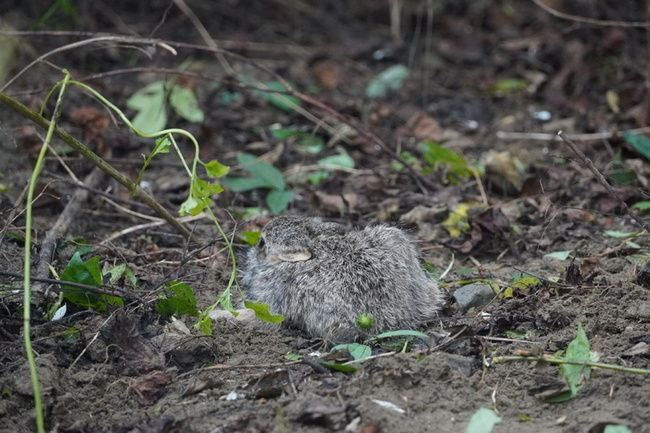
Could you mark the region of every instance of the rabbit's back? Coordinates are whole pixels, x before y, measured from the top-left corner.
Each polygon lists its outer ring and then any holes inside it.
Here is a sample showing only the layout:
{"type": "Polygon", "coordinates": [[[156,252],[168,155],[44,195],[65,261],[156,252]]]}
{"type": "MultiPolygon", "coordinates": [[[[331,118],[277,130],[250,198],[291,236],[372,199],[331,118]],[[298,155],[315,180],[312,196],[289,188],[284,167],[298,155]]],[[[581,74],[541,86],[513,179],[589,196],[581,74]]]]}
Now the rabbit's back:
{"type": "Polygon", "coordinates": [[[322,222],[319,218],[280,217],[268,224],[263,233],[263,245],[248,251],[248,262],[241,281],[249,300],[268,304],[271,312],[284,315],[286,323],[302,329],[311,335],[337,341],[351,341],[359,336],[355,321],[361,314],[369,314],[376,325],[369,331],[374,333],[415,327],[433,319],[442,300],[438,285],[419,267],[417,246],[412,238],[397,228],[382,226],[369,227],[363,230],[346,232],[342,225],[322,222]],[[283,229],[286,233],[273,233],[277,229],[283,229]],[[288,250],[295,255],[285,254],[288,250]]]}

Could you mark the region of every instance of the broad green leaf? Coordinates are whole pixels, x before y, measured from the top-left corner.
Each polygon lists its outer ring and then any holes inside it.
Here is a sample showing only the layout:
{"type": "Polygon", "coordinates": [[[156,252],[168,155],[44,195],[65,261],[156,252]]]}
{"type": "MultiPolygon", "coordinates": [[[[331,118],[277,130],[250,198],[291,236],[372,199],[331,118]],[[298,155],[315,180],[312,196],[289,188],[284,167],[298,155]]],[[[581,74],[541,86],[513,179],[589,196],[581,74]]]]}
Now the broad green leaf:
{"type": "Polygon", "coordinates": [[[647,159],[650,160],[650,139],[642,135],[633,134],[628,132],[624,133],[625,140],[629,144],[634,148],[642,155],[647,159]]]}
{"type": "Polygon", "coordinates": [[[283,211],[287,209],[292,200],[293,196],[292,191],[282,190],[272,190],[267,194],[266,199],[267,204],[270,210],[275,214],[279,214],[283,211]]]}
{"type": "Polygon", "coordinates": [[[242,168],[252,174],[256,178],[262,179],[266,184],[267,187],[280,190],[284,190],[286,185],[285,180],[280,171],[271,165],[263,161],[259,161],[254,155],[243,153],[237,155],[238,162],[242,165],[242,168]]]}
{"type": "Polygon", "coordinates": [[[317,154],[321,152],[325,146],[324,141],[322,137],[310,134],[304,133],[300,135],[298,143],[302,149],[308,152],[313,154],[317,154]]]}
{"type": "Polygon", "coordinates": [[[209,177],[214,178],[220,178],[228,174],[230,167],[220,163],[216,160],[212,160],[205,164],[203,164],[209,177]]]}
{"type": "Polygon", "coordinates": [[[614,230],[607,230],[603,232],[605,236],[616,238],[624,238],[636,236],[639,232],[626,232],[614,230]]]}
{"type": "Polygon", "coordinates": [[[378,75],[367,85],[365,93],[368,98],[381,98],[387,96],[392,91],[402,88],[409,75],[409,69],[405,66],[400,64],[389,67],[378,75]]]}
{"type": "Polygon", "coordinates": [[[199,178],[194,178],[192,183],[192,187],[193,193],[198,198],[209,197],[215,194],[223,192],[223,189],[219,184],[209,183],[199,178]]]}
{"type": "Polygon", "coordinates": [[[479,408],[472,416],[466,429],[466,433],[491,433],[495,425],[500,423],[503,420],[495,412],[489,409],[485,408],[479,408]]]}
{"type": "Polygon", "coordinates": [[[645,210],[649,210],[650,208],[650,201],[641,201],[636,203],[631,207],[633,208],[644,211],[645,210]]]}
{"type": "Polygon", "coordinates": [[[572,252],[572,250],[568,250],[566,251],[559,251],[546,254],[542,257],[562,260],[567,260],[570,255],[572,252]]]}
{"type": "Polygon", "coordinates": [[[184,283],[176,281],[171,281],[165,285],[164,295],[157,301],[156,308],[159,314],[166,317],[173,315],[171,314],[198,316],[197,305],[196,299],[193,291],[190,286],[184,283]]]}
{"type": "Polygon", "coordinates": [[[170,104],[177,114],[191,122],[198,123],[204,121],[204,112],[198,107],[198,102],[194,93],[191,89],[177,85],[173,85],[170,96],[170,104]]]}
{"type": "MultiPolygon", "coordinates": [[[[574,397],[584,384],[584,380],[589,379],[591,368],[585,365],[561,364],[560,369],[571,391],[546,399],[550,402],[562,402],[574,397]]],[[[569,361],[586,362],[591,360],[591,354],[589,348],[589,343],[585,333],[581,325],[578,325],[577,335],[568,345],[564,358],[569,361]]]]}
{"type": "Polygon", "coordinates": [[[258,244],[261,235],[261,231],[243,231],[240,237],[247,245],[253,246],[258,244]]]}
{"type": "Polygon", "coordinates": [[[156,81],[139,90],[130,97],[126,102],[127,107],[138,111],[132,122],[135,128],[144,133],[152,133],[160,131],[166,126],[167,118],[165,107],[165,83],[162,81],[156,81]]]}
{"type": "MultiPolygon", "coordinates": [[[[294,106],[300,106],[301,102],[298,98],[283,94],[258,91],[255,93],[276,107],[288,112],[292,111],[294,106]]],[[[266,83],[266,87],[271,90],[282,92],[286,92],[287,88],[283,84],[278,81],[271,81],[266,83]]]]}
{"type": "Polygon", "coordinates": [[[261,303],[245,301],[244,302],[245,307],[253,310],[256,316],[262,320],[272,323],[281,323],[285,318],[281,315],[275,315],[270,313],[268,305],[261,303]]]}
{"type": "Polygon", "coordinates": [[[182,215],[188,214],[194,216],[199,214],[203,211],[204,207],[202,206],[203,202],[199,203],[199,201],[190,195],[180,206],[179,210],[179,214],[182,215]]]}
{"type": "Polygon", "coordinates": [[[299,354],[294,354],[290,353],[285,355],[285,359],[289,360],[290,361],[298,361],[302,359],[303,357],[303,356],[299,354]]]}
{"type": "Polygon", "coordinates": [[[231,191],[236,192],[248,191],[259,188],[272,188],[265,179],[260,178],[256,177],[240,177],[236,178],[225,178],[220,181],[224,186],[228,187],[231,191]]]}
{"type": "Polygon", "coordinates": [[[355,163],[353,159],[347,154],[339,154],[320,159],[317,164],[321,166],[339,166],[347,168],[354,168],[355,163]]]}
{"type": "MultiPolygon", "coordinates": [[[[94,257],[85,262],[81,258],[78,252],[73,255],[65,269],[61,275],[62,280],[86,285],[101,288],[102,281],[101,270],[99,264],[99,255],[94,257]]],[[[91,308],[100,312],[105,311],[107,305],[119,306],[123,305],[123,301],[120,297],[108,295],[102,295],[91,292],[81,288],[63,285],[62,287],[66,290],[61,297],[77,305],[87,308],[91,308]]]]}
{"type": "Polygon", "coordinates": [[[419,144],[420,149],[426,162],[433,168],[438,164],[446,166],[450,172],[456,175],[456,176],[465,178],[472,177],[474,173],[473,168],[469,166],[463,158],[457,153],[451,150],[441,146],[431,141],[424,141],[419,144]]]}
{"type": "Polygon", "coordinates": [[[331,350],[332,352],[341,349],[347,349],[352,357],[357,360],[369,357],[372,353],[372,349],[369,346],[357,343],[352,343],[348,344],[342,344],[334,346],[331,350]]]}
{"type": "Polygon", "coordinates": [[[133,272],[124,264],[114,266],[110,267],[104,274],[109,276],[109,284],[116,284],[122,277],[126,277],[130,283],[132,288],[137,286],[137,280],[133,272]]]}

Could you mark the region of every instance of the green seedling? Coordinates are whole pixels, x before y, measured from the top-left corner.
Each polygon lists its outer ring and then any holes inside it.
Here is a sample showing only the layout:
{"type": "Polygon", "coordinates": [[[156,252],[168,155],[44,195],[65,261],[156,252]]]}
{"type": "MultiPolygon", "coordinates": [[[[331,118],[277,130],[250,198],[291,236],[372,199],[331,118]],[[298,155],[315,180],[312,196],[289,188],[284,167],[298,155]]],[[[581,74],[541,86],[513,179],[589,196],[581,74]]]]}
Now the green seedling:
{"type": "Polygon", "coordinates": [[[431,141],[424,141],[419,144],[420,150],[424,159],[430,167],[423,169],[424,174],[430,173],[440,166],[444,167],[447,171],[447,181],[457,184],[461,184],[463,180],[474,176],[478,174],[477,170],[466,162],[462,156],[455,152],[431,141]]]}

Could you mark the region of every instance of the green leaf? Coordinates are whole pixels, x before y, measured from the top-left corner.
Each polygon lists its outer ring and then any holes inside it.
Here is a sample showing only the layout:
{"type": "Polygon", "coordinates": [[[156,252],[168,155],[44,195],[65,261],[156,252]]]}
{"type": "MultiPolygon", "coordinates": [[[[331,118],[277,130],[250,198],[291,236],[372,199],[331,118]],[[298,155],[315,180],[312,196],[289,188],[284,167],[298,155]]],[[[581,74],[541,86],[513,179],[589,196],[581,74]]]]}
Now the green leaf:
{"type": "Polygon", "coordinates": [[[212,335],[212,330],[211,326],[212,324],[212,320],[209,315],[209,311],[205,311],[199,315],[199,319],[195,325],[195,329],[199,330],[203,335],[212,335]]]}
{"type": "Polygon", "coordinates": [[[368,85],[365,92],[366,96],[370,98],[381,98],[387,96],[392,91],[402,88],[409,75],[409,70],[406,66],[399,64],[390,67],[386,69],[373,79],[368,85]]]}
{"type": "Polygon", "coordinates": [[[194,216],[200,214],[205,208],[205,201],[201,200],[200,201],[190,195],[180,206],[179,210],[179,214],[182,215],[188,214],[194,216]]]}
{"type": "Polygon", "coordinates": [[[334,346],[331,350],[332,352],[341,349],[347,349],[352,357],[357,360],[369,357],[372,353],[372,349],[369,346],[357,343],[352,343],[348,344],[342,344],[334,346]]]}
{"type": "Polygon", "coordinates": [[[186,87],[175,85],[171,88],[170,100],[170,104],[177,114],[191,122],[198,123],[204,121],[204,113],[198,106],[198,102],[196,96],[192,90],[186,87]]]}
{"type": "Polygon", "coordinates": [[[283,140],[292,136],[297,135],[301,133],[296,127],[283,127],[278,124],[277,125],[273,125],[269,128],[272,136],[279,140],[283,140]]]}
{"type": "MultiPolygon", "coordinates": [[[[288,112],[292,111],[294,106],[300,106],[301,102],[298,98],[283,94],[263,92],[261,91],[257,91],[254,93],[266,100],[271,104],[280,109],[288,112]]],[[[282,92],[286,92],[288,89],[280,82],[274,80],[266,83],[266,87],[271,90],[282,92]]]]}
{"type": "Polygon", "coordinates": [[[292,191],[282,190],[272,190],[267,194],[266,199],[267,204],[269,208],[274,214],[278,214],[287,209],[292,200],[293,196],[292,191]]]}
{"type": "Polygon", "coordinates": [[[121,278],[126,277],[130,283],[131,287],[136,287],[137,283],[137,280],[133,272],[124,264],[114,266],[110,267],[104,274],[109,276],[109,283],[114,284],[118,283],[121,278]]]}
{"type": "Polygon", "coordinates": [[[357,368],[351,365],[347,365],[335,363],[330,363],[325,361],[321,359],[318,359],[317,362],[324,367],[331,370],[343,372],[348,373],[353,373],[357,371],[357,368]]]}
{"type": "Polygon", "coordinates": [[[192,186],[193,194],[198,198],[210,197],[211,196],[223,192],[223,189],[219,184],[209,183],[199,178],[194,178],[192,182],[192,186]]]}
{"type": "Polygon", "coordinates": [[[315,171],[310,173],[309,173],[307,178],[309,182],[313,185],[317,185],[321,183],[325,180],[330,177],[330,173],[326,171],[315,171]]]}
{"type": "Polygon", "coordinates": [[[611,425],[607,425],[603,431],[603,433],[632,433],[632,432],[627,426],[623,425],[613,425],[609,424],[611,425]]]}
{"type": "Polygon", "coordinates": [[[240,153],[237,157],[238,161],[242,168],[252,174],[256,178],[260,181],[261,185],[256,187],[266,187],[279,190],[284,190],[286,185],[285,180],[281,172],[271,165],[263,161],[258,160],[254,155],[244,153],[240,153]]]}
{"type": "Polygon", "coordinates": [[[252,246],[257,245],[259,241],[259,239],[261,235],[261,231],[245,231],[240,235],[240,239],[242,239],[247,245],[252,246]]]}
{"type": "Polygon", "coordinates": [[[163,135],[165,136],[160,137],[155,140],[155,146],[150,156],[150,158],[157,154],[164,154],[169,153],[170,148],[172,144],[168,134],[163,135]]]}
{"type": "Polygon", "coordinates": [[[302,133],[299,138],[298,142],[302,149],[308,152],[313,154],[317,154],[321,152],[325,145],[323,138],[312,134],[302,133]]]}
{"type": "Polygon", "coordinates": [[[285,359],[289,360],[290,361],[298,361],[302,359],[303,357],[303,356],[299,354],[295,354],[289,353],[285,355],[285,359]]]}
{"type": "Polygon", "coordinates": [[[624,238],[636,236],[639,232],[626,232],[614,230],[606,230],[603,235],[615,238],[624,238]]]}
{"type": "Polygon", "coordinates": [[[631,207],[642,211],[649,210],[650,208],[650,201],[641,201],[636,203],[631,207]]]}
{"type": "Polygon", "coordinates": [[[642,155],[647,159],[650,160],[650,139],[642,135],[633,134],[628,132],[624,133],[625,140],[629,144],[634,148],[642,155]]]}
{"type": "Polygon", "coordinates": [[[156,81],[139,90],[130,97],[126,102],[127,107],[138,111],[132,122],[135,128],[144,133],[152,133],[160,131],[166,126],[167,118],[165,107],[165,98],[166,94],[165,83],[162,81],[156,81]]]}
{"type": "Polygon", "coordinates": [[[261,303],[254,302],[244,301],[245,308],[252,309],[257,317],[264,321],[276,324],[282,322],[285,316],[279,315],[270,314],[268,305],[261,303]]]}
{"type": "Polygon", "coordinates": [[[414,337],[423,339],[427,339],[430,337],[426,334],[418,331],[410,330],[399,330],[397,331],[393,331],[382,333],[376,336],[370,338],[365,342],[374,342],[379,340],[392,338],[399,337],[414,337]]]}
{"type": "Polygon", "coordinates": [[[479,408],[472,416],[466,429],[466,433],[491,433],[495,425],[500,423],[503,420],[495,412],[489,409],[485,408],[479,408]]]}
{"type": "Polygon", "coordinates": [[[347,168],[354,168],[355,163],[353,159],[347,154],[339,154],[320,159],[317,164],[321,166],[339,166],[347,168]]]}
{"type": "Polygon", "coordinates": [[[236,316],[239,314],[232,304],[231,293],[229,286],[225,291],[218,296],[218,304],[220,304],[224,310],[228,311],[236,316]]]}
{"type": "Polygon", "coordinates": [[[420,149],[423,153],[423,157],[432,169],[438,164],[446,166],[451,172],[457,176],[465,178],[473,176],[474,171],[459,154],[449,149],[443,147],[431,141],[424,141],[419,144],[420,149]]]}
{"type": "Polygon", "coordinates": [[[214,178],[220,178],[228,174],[230,167],[220,163],[216,160],[212,160],[205,164],[203,164],[209,177],[214,178]]]}
{"type": "Polygon", "coordinates": [[[249,191],[254,189],[263,188],[272,188],[265,179],[260,178],[256,177],[241,177],[237,178],[226,178],[221,181],[222,184],[230,189],[231,191],[236,192],[249,191]]]}
{"type": "MultiPolygon", "coordinates": [[[[77,251],[71,259],[61,275],[62,280],[86,285],[101,288],[102,281],[101,270],[99,264],[100,260],[99,256],[95,256],[85,262],[81,259],[80,255],[77,251]]],[[[67,300],[72,303],[85,308],[90,308],[95,310],[101,312],[106,310],[107,305],[118,306],[122,306],[123,302],[122,298],[115,296],[97,294],[80,288],[64,285],[63,287],[66,291],[62,294],[62,298],[67,300]]]]}
{"type": "Polygon", "coordinates": [[[170,281],[165,286],[164,295],[157,301],[156,308],[159,314],[163,316],[168,317],[174,314],[183,315],[198,316],[197,303],[193,290],[187,284],[177,281],[170,281]]]}
{"type": "Polygon", "coordinates": [[[542,257],[562,260],[567,260],[570,255],[572,252],[572,250],[568,250],[566,251],[559,251],[546,254],[542,257]]]}
{"type": "MultiPolygon", "coordinates": [[[[560,369],[571,391],[569,391],[547,399],[550,402],[562,402],[574,397],[584,384],[584,380],[589,379],[591,368],[585,365],[561,364],[560,369]]],[[[581,325],[578,325],[577,335],[568,345],[564,359],[569,361],[586,362],[591,360],[591,354],[589,348],[589,343],[585,333],[581,325]]]]}
{"type": "Polygon", "coordinates": [[[493,86],[489,89],[491,92],[499,94],[510,93],[521,90],[525,90],[528,86],[527,82],[525,80],[517,79],[506,78],[500,80],[493,86]]]}

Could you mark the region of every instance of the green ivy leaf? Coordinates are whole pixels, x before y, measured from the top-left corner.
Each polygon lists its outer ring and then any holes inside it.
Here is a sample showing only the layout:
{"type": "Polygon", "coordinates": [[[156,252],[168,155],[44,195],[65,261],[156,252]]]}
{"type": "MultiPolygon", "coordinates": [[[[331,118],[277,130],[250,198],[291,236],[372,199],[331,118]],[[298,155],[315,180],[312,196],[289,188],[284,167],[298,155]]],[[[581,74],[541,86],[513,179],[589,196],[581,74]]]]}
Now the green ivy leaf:
{"type": "Polygon", "coordinates": [[[126,102],[127,107],[138,111],[132,122],[135,128],[144,133],[154,133],[164,129],[167,122],[167,116],[165,106],[166,87],[164,81],[156,81],[139,90],[130,97],[126,102]]]}
{"type": "Polygon", "coordinates": [[[274,214],[278,214],[287,209],[292,200],[293,196],[292,191],[282,190],[272,190],[267,194],[266,199],[267,204],[269,208],[274,214]]]}
{"type": "Polygon", "coordinates": [[[191,122],[198,123],[204,120],[204,112],[199,108],[197,99],[195,93],[189,88],[177,85],[173,85],[170,96],[170,104],[177,114],[191,122]]]}
{"type": "Polygon", "coordinates": [[[285,316],[279,315],[270,314],[268,305],[261,303],[254,302],[244,301],[245,308],[252,309],[257,317],[267,322],[276,324],[282,322],[285,316]]]}
{"type": "Polygon", "coordinates": [[[316,163],[321,166],[339,166],[347,168],[354,168],[355,164],[354,160],[347,154],[338,154],[340,155],[335,155],[323,158],[316,163]]]}
{"type": "Polygon", "coordinates": [[[624,133],[624,138],[628,144],[629,144],[648,160],[650,160],[650,139],[642,135],[633,134],[628,132],[624,133]]]}
{"type": "Polygon", "coordinates": [[[164,295],[157,302],[156,306],[157,312],[163,316],[168,317],[174,314],[183,315],[198,316],[197,303],[193,290],[187,284],[177,281],[170,281],[165,286],[164,295]]]}
{"type": "MultiPolygon", "coordinates": [[[[65,269],[60,276],[62,280],[86,285],[101,288],[102,280],[101,270],[99,264],[100,260],[99,256],[95,256],[85,262],[81,258],[78,252],[73,255],[65,269]]],[[[97,311],[101,312],[106,310],[107,305],[118,306],[122,306],[123,302],[122,298],[116,296],[106,295],[99,295],[81,288],[64,285],[62,287],[66,290],[63,294],[62,297],[72,303],[87,308],[91,308],[97,311]]]]}
{"type": "Polygon", "coordinates": [[[270,164],[259,160],[254,155],[243,153],[237,155],[238,162],[243,166],[241,167],[257,178],[263,179],[268,187],[280,190],[285,189],[286,184],[282,173],[276,168],[270,164]]]}
{"type": "Polygon", "coordinates": [[[216,160],[212,160],[205,164],[203,164],[209,177],[216,178],[221,178],[229,173],[230,167],[220,163],[216,160]]]}

